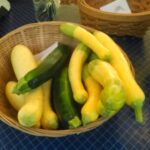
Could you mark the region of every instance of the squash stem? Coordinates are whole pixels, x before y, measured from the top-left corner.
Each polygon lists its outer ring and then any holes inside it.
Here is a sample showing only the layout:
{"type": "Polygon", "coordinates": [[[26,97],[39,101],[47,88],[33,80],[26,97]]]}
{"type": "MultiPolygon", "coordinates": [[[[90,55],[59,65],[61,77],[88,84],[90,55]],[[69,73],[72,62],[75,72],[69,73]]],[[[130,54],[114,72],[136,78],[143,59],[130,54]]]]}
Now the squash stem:
{"type": "Polygon", "coordinates": [[[92,112],[89,114],[82,115],[82,121],[84,126],[85,126],[90,123],[96,121],[99,115],[98,113],[94,112],[92,114],[92,112]]]}
{"type": "Polygon", "coordinates": [[[26,80],[23,78],[21,79],[20,79],[15,87],[14,86],[13,93],[20,95],[18,94],[20,94],[30,91],[31,89],[28,84],[26,80]]]}
{"type": "Polygon", "coordinates": [[[132,108],[134,109],[136,121],[140,123],[143,123],[143,115],[142,111],[143,103],[142,101],[137,101],[133,103],[132,108]]]}
{"type": "Polygon", "coordinates": [[[143,123],[143,119],[142,108],[140,107],[136,107],[134,108],[136,121],[140,123],[143,123]]]}
{"type": "Polygon", "coordinates": [[[68,122],[69,124],[69,128],[76,128],[80,126],[81,125],[81,121],[80,121],[79,117],[75,116],[73,119],[68,122]]]}
{"type": "Polygon", "coordinates": [[[71,37],[75,36],[74,35],[74,32],[77,26],[75,24],[69,23],[65,23],[60,26],[60,30],[65,34],[71,37]]]}

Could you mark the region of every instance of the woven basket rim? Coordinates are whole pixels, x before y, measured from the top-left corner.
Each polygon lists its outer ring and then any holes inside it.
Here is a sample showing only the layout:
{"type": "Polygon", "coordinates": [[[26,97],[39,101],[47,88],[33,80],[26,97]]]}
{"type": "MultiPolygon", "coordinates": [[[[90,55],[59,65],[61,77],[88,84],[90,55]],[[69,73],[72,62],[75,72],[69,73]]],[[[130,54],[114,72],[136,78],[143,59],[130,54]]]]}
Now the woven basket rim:
{"type": "MultiPolygon", "coordinates": [[[[68,21],[43,21],[45,22],[40,22],[30,23],[23,25],[15,29],[14,29],[11,31],[7,33],[3,36],[0,38],[0,44],[2,42],[8,37],[20,31],[22,31],[26,29],[34,26],[34,27],[38,26],[42,25],[40,26],[45,25],[57,25],[63,23],[67,23],[65,22],[71,23],[68,21]]],[[[81,25],[79,26],[86,27],[88,30],[93,31],[97,30],[91,27],[80,24],[81,25]]],[[[73,23],[75,24],[79,24],[80,23],[73,23]]]]}
{"type": "MultiPolygon", "coordinates": [[[[91,130],[103,124],[107,121],[113,117],[113,116],[110,118],[105,118],[101,117],[96,121],[87,125],[86,127],[82,126],[78,128],[74,129],[56,130],[48,130],[44,129],[28,128],[24,127],[14,120],[5,114],[0,109],[0,120],[7,124],[8,125],[12,127],[25,133],[27,133],[31,135],[39,136],[50,137],[59,137],[66,136],[70,135],[83,133],[91,130]]],[[[0,40],[0,44],[10,36],[15,34],[19,32],[23,32],[25,30],[29,28],[32,28],[40,26],[49,25],[61,25],[59,24],[64,23],[64,21],[47,21],[49,22],[32,23],[24,25],[15,29],[3,36],[0,40]]],[[[130,60],[125,52],[123,51],[129,64],[134,76],[134,69],[130,60]]],[[[90,31],[96,31],[96,29],[82,25],[79,25],[85,27],[90,31]]],[[[117,114],[119,112],[118,110],[117,114]]]]}
{"type": "Polygon", "coordinates": [[[97,9],[91,6],[84,0],[78,0],[78,4],[83,7],[87,9],[89,9],[89,13],[90,15],[91,11],[95,13],[96,17],[98,13],[98,16],[101,12],[102,15],[106,15],[112,17],[120,17],[118,18],[125,17],[129,17],[131,19],[137,17],[138,17],[142,18],[143,16],[149,18],[150,20],[150,11],[148,11],[136,13],[127,14],[126,12],[126,14],[122,13],[123,14],[119,13],[114,13],[102,11],[99,9],[97,9]]]}
{"type": "MultiPolygon", "coordinates": [[[[77,128],[73,129],[61,129],[51,130],[39,128],[27,128],[21,125],[17,122],[16,122],[11,118],[7,116],[4,113],[3,115],[0,119],[3,122],[11,127],[15,128],[16,129],[25,133],[27,133],[31,135],[47,137],[62,137],[75,134],[80,134],[85,132],[90,131],[93,129],[94,129],[99,126],[100,126],[99,123],[99,119],[96,121],[89,124],[88,127],[81,126],[77,128]]],[[[101,116],[101,125],[105,123],[107,121],[113,117],[113,116],[110,118],[102,118],[101,116]]]]}
{"type": "Polygon", "coordinates": [[[3,36],[0,38],[0,43],[4,41],[5,39],[6,38],[7,38],[12,35],[20,31],[22,31],[26,29],[34,26],[35,27],[41,25],[45,25],[54,24],[55,25],[56,24],[63,23],[63,21],[43,21],[45,22],[40,22],[30,23],[23,25],[15,29],[14,29],[11,31],[7,33],[3,36]]]}
{"type": "MultiPolygon", "coordinates": [[[[51,130],[35,128],[28,128],[24,127],[14,120],[8,116],[0,110],[0,120],[10,126],[25,133],[36,136],[51,137],[62,137],[70,135],[83,133],[91,130],[99,126],[111,118],[104,118],[102,117],[96,121],[92,123],[91,123],[87,126],[86,127],[82,126],[75,129],[51,130]],[[100,124],[99,122],[100,119],[100,124]]],[[[0,44],[8,38],[8,37],[13,35],[19,32],[23,32],[25,30],[29,28],[32,28],[40,26],[49,25],[61,25],[59,24],[66,22],[64,21],[49,21],[45,22],[31,23],[18,27],[18,28],[11,31],[5,35],[0,39],[0,44]]],[[[95,31],[95,29],[93,28],[82,25],[79,25],[85,27],[91,31],[95,31]]]]}

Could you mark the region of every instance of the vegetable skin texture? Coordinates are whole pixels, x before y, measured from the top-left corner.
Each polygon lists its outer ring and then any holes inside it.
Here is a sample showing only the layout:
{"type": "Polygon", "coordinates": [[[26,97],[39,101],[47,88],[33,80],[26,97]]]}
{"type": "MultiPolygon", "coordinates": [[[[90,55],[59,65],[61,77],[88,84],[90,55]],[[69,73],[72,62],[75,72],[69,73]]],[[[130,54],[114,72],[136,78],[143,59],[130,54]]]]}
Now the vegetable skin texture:
{"type": "Polygon", "coordinates": [[[74,100],[78,103],[81,104],[85,103],[86,99],[87,101],[88,94],[85,88],[84,87],[82,80],[82,72],[84,65],[85,62],[88,57],[89,53],[90,53],[90,49],[83,44],[81,42],[80,45],[79,43],[73,52],[70,59],[69,64],[68,73],[69,71],[69,79],[73,93],[74,100]]]}
{"type": "MultiPolygon", "coordinates": [[[[43,109],[43,92],[41,87],[37,88],[32,91],[24,95],[23,95],[25,100],[25,104],[19,109],[17,117],[20,124],[26,127],[34,127],[38,125],[40,121],[43,109]]],[[[31,53],[30,49],[23,45],[16,45],[13,49],[11,55],[11,60],[14,71],[18,80],[24,76],[27,72],[37,67],[37,63],[34,58],[33,54],[31,53]]]]}
{"type": "Polygon", "coordinates": [[[143,123],[143,117],[142,110],[145,98],[145,95],[143,90],[142,89],[138,84],[132,73],[129,65],[125,57],[121,51],[121,49],[108,35],[104,33],[99,31],[100,32],[95,32],[94,35],[103,45],[109,49],[111,54],[112,58],[110,62],[112,65],[116,70],[119,76],[122,81],[122,83],[124,87],[126,95],[126,104],[132,108],[135,112],[135,117],[137,122],[142,123],[143,123]]]}
{"type": "Polygon", "coordinates": [[[14,87],[16,86],[17,82],[13,81],[9,81],[6,85],[5,89],[5,93],[8,100],[11,105],[14,109],[18,111],[25,103],[25,100],[24,95],[19,95],[12,93],[14,87]]]}
{"type": "Polygon", "coordinates": [[[81,124],[80,118],[79,117],[77,109],[75,106],[75,101],[74,103],[71,87],[69,82],[68,73],[68,69],[69,68],[65,67],[53,78],[52,87],[52,91],[53,99],[52,97],[53,103],[53,105],[56,112],[59,118],[61,124],[63,128],[76,128],[80,126],[81,124]]]}
{"type": "Polygon", "coordinates": [[[43,111],[41,120],[41,124],[44,129],[57,129],[58,127],[58,118],[52,107],[51,103],[52,99],[51,94],[51,84],[52,80],[51,82],[52,79],[46,82],[42,85],[43,89],[43,96],[44,94],[43,98],[44,96],[43,101],[43,111]]]}
{"type": "Polygon", "coordinates": [[[60,26],[60,31],[66,35],[72,37],[76,38],[78,40],[84,44],[88,47],[95,53],[96,53],[99,58],[104,60],[109,61],[111,57],[111,56],[108,49],[101,44],[94,36],[94,35],[82,27],[76,24],[70,23],[62,23],[60,26]]]}
{"type": "Polygon", "coordinates": [[[35,89],[30,92],[25,96],[25,100],[26,102],[21,108],[18,112],[18,120],[20,124],[26,127],[31,127],[35,126],[40,122],[43,110],[43,92],[42,87],[39,87],[35,89]]]}
{"type": "Polygon", "coordinates": [[[105,109],[104,113],[102,115],[105,117],[109,117],[118,111],[124,106],[125,98],[125,93],[120,79],[117,73],[113,67],[108,63],[104,61],[98,59],[94,59],[96,60],[92,60],[88,65],[88,68],[89,72],[93,78],[103,86],[103,90],[102,90],[100,98],[102,102],[103,106],[104,104],[105,109]]]}
{"type": "Polygon", "coordinates": [[[69,47],[63,44],[59,44],[57,48],[53,50],[53,52],[48,55],[38,66],[30,71],[21,78],[14,89],[13,92],[17,94],[23,94],[32,90],[43,84],[43,83],[47,81],[54,76],[61,67],[65,64],[71,53],[71,51],[69,47]]]}
{"type": "Polygon", "coordinates": [[[19,80],[27,73],[31,70],[34,69],[37,65],[37,64],[34,58],[30,49],[24,45],[18,44],[20,45],[16,45],[12,50],[11,55],[11,61],[14,72],[16,76],[17,80],[19,80]]]}
{"type": "Polygon", "coordinates": [[[81,112],[83,125],[86,125],[97,120],[99,116],[99,114],[101,114],[104,110],[104,108],[100,100],[100,95],[102,90],[102,86],[95,80],[92,78],[88,71],[88,67],[86,64],[83,71],[83,81],[86,88],[88,92],[88,98],[84,105],[82,107],[81,112]]]}

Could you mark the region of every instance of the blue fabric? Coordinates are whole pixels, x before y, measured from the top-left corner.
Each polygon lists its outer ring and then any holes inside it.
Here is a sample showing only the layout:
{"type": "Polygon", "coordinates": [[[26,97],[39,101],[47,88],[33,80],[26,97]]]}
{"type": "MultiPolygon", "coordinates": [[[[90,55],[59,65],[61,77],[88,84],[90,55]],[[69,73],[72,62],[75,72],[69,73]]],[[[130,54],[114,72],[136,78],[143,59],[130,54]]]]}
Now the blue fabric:
{"type": "Polygon", "coordinates": [[[4,17],[0,19],[0,37],[1,37],[5,34],[16,28],[21,26],[25,24],[36,22],[34,15],[33,8],[32,0],[10,0],[11,6],[11,11],[4,17]]]}
{"type": "MultiPolygon", "coordinates": [[[[119,37],[113,36],[114,40],[125,50],[132,62],[136,72],[136,78],[140,85],[144,90],[146,94],[146,102],[144,106],[143,112],[145,121],[143,125],[139,125],[135,120],[133,111],[127,106],[126,106],[114,117],[103,125],[93,130],[83,134],[70,136],[59,138],[37,137],[23,133],[7,125],[0,121],[0,150],[45,150],[49,149],[54,150],[76,150],[74,149],[83,150],[142,150],[146,150],[150,149],[150,122],[149,118],[150,114],[150,104],[148,100],[150,99],[150,74],[149,70],[150,64],[148,60],[150,53],[146,52],[144,49],[145,42],[149,42],[139,38],[129,37],[119,37]]],[[[20,26],[30,23],[35,22],[33,10],[32,1],[30,0],[11,0],[12,8],[10,13],[4,18],[0,19],[0,37],[20,26]]]]}

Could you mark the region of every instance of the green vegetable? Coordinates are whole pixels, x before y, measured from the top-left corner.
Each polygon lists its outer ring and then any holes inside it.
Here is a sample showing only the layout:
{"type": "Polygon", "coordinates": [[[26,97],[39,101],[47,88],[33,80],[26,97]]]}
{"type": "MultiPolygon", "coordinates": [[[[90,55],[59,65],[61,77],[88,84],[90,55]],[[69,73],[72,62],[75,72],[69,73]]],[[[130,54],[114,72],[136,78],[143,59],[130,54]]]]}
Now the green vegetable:
{"type": "Polygon", "coordinates": [[[56,111],[61,123],[63,127],[72,128],[76,128],[80,126],[81,124],[81,122],[79,118],[77,108],[73,99],[72,91],[71,88],[68,77],[68,69],[69,68],[65,67],[55,76],[52,82],[52,98],[55,111],[56,111]]]}
{"type": "Polygon", "coordinates": [[[44,59],[39,65],[39,66],[32,70],[27,73],[24,77],[19,80],[15,88],[14,88],[13,92],[17,94],[22,94],[28,92],[44,83],[45,82],[47,81],[55,75],[57,71],[59,71],[66,62],[71,53],[71,51],[68,46],[61,44],[59,44],[57,48],[44,59]]]}
{"type": "Polygon", "coordinates": [[[125,95],[122,85],[117,81],[113,81],[111,82],[105,86],[101,93],[100,100],[101,98],[102,104],[105,106],[105,110],[102,115],[105,117],[110,116],[114,114],[118,111],[124,106],[125,100],[125,95]]]}

